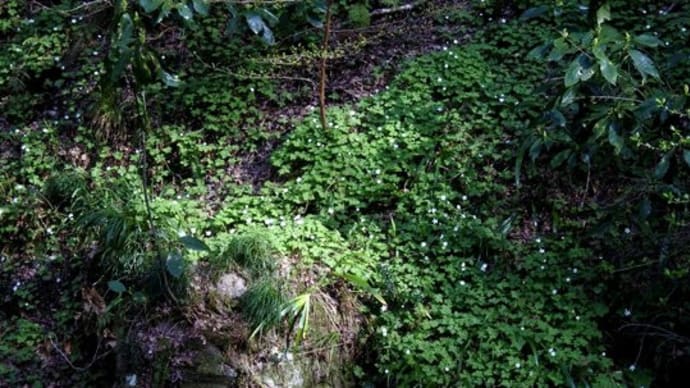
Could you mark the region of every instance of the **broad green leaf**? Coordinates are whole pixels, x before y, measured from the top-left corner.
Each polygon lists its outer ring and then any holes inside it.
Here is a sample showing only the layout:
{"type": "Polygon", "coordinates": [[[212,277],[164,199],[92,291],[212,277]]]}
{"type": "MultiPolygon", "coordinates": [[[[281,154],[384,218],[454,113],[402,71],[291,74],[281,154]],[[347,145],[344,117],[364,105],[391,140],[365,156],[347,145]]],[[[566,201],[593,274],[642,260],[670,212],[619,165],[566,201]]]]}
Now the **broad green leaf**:
{"type": "Polygon", "coordinates": [[[647,56],[641,52],[637,50],[629,50],[629,54],[633,61],[634,67],[640,72],[644,79],[648,75],[658,79],[660,78],[659,74],[652,60],[647,56]]]}
{"type": "Polygon", "coordinates": [[[654,113],[656,113],[659,109],[657,101],[655,97],[650,97],[638,105],[636,109],[636,114],[639,118],[644,120],[646,119],[650,119],[654,113]]]}
{"type": "Polygon", "coordinates": [[[641,220],[645,220],[648,218],[652,211],[651,200],[650,202],[649,198],[645,197],[640,203],[639,212],[639,217],[641,220]]]}
{"type": "Polygon", "coordinates": [[[649,34],[642,34],[634,37],[634,41],[639,44],[644,46],[651,47],[657,47],[663,44],[663,42],[659,39],[653,35],[649,34]]]}
{"type": "Polygon", "coordinates": [[[209,5],[208,0],[193,0],[192,4],[195,11],[199,14],[203,16],[207,16],[209,12],[209,5]]]}
{"type": "Polygon", "coordinates": [[[623,39],[623,35],[616,29],[608,25],[603,25],[605,26],[601,26],[600,30],[597,36],[600,45],[604,45],[608,43],[621,41],[623,39]]]}
{"type": "Polygon", "coordinates": [[[575,100],[576,96],[575,88],[570,88],[566,90],[566,91],[561,97],[561,101],[560,106],[565,107],[572,104],[575,100]]]}
{"type": "Polygon", "coordinates": [[[187,4],[182,3],[177,6],[177,11],[180,16],[185,20],[190,20],[194,17],[192,11],[187,4]]]}
{"type": "Polygon", "coordinates": [[[253,12],[249,12],[245,14],[245,18],[250,29],[256,34],[261,36],[266,43],[271,45],[275,43],[274,37],[272,32],[269,27],[264,21],[260,14],[253,12]]]}
{"type": "Polygon", "coordinates": [[[569,53],[571,47],[567,43],[564,38],[558,38],[553,41],[553,47],[548,56],[546,60],[553,61],[560,61],[564,55],[569,53]]]}
{"type": "Polygon", "coordinates": [[[550,111],[547,115],[551,120],[555,126],[563,127],[566,123],[566,119],[564,115],[558,110],[554,109],[555,110],[550,111]]]}
{"type": "Polygon", "coordinates": [[[597,10],[597,24],[600,25],[607,21],[611,19],[610,12],[610,8],[608,2],[601,7],[597,10]]]}
{"type": "Polygon", "coordinates": [[[272,46],[275,42],[274,36],[270,28],[266,27],[265,27],[261,35],[264,42],[272,46]]]}
{"type": "Polygon", "coordinates": [[[545,5],[542,5],[537,7],[533,7],[528,9],[520,15],[519,19],[524,21],[538,17],[546,13],[549,9],[549,7],[545,5]]]}
{"type": "Polygon", "coordinates": [[[133,30],[133,22],[131,17],[128,13],[124,13],[121,17],[118,25],[118,29],[117,42],[114,44],[121,50],[128,50],[128,47],[132,40],[133,30]]]}
{"type": "Polygon", "coordinates": [[[673,152],[672,150],[664,155],[656,167],[654,173],[655,178],[660,179],[662,179],[666,174],[668,170],[670,165],[670,162],[673,152]]]}
{"type": "Polygon", "coordinates": [[[552,168],[556,168],[558,167],[570,157],[572,153],[572,149],[565,149],[554,156],[551,161],[550,164],[552,168]]]}
{"type": "Polygon", "coordinates": [[[598,139],[602,137],[606,132],[610,124],[610,122],[608,118],[604,118],[596,122],[593,128],[593,134],[595,139],[598,139]]]}
{"type": "Polygon", "coordinates": [[[539,139],[535,141],[534,141],[529,148],[529,155],[532,161],[534,161],[538,158],[541,153],[543,146],[543,141],[539,139]]]}
{"type": "Polygon", "coordinates": [[[328,4],[327,4],[326,0],[315,0],[312,5],[314,10],[320,13],[325,14],[327,11],[328,4]]]}
{"type": "Polygon", "coordinates": [[[564,82],[566,87],[569,88],[578,83],[580,80],[583,70],[579,60],[577,59],[573,60],[566,71],[564,82]]]}
{"type": "Polygon", "coordinates": [[[163,0],[139,0],[139,3],[146,13],[150,13],[154,11],[160,7],[163,2],[163,0]]]}
{"type": "Polygon", "coordinates": [[[160,11],[155,21],[155,25],[159,23],[167,17],[168,17],[173,8],[171,3],[166,1],[167,2],[163,2],[160,8],[160,11]]]}
{"type": "Polygon", "coordinates": [[[624,143],[623,137],[619,135],[615,124],[610,124],[608,128],[608,140],[610,144],[614,147],[616,154],[620,154],[621,150],[623,149],[624,143]]]}
{"type": "Polygon", "coordinates": [[[269,25],[275,26],[276,23],[278,23],[279,19],[278,17],[267,9],[262,9],[261,11],[263,15],[263,17],[267,22],[268,26],[269,25]]]}
{"type": "Polygon", "coordinates": [[[166,269],[172,276],[176,278],[180,278],[184,271],[185,264],[182,255],[177,252],[170,252],[167,257],[166,262],[166,269]]]}
{"type": "Polygon", "coordinates": [[[109,289],[118,294],[120,294],[126,291],[126,288],[123,283],[118,280],[112,280],[107,283],[109,289]]]}
{"type": "Polygon", "coordinates": [[[239,22],[239,18],[235,17],[230,17],[224,33],[227,36],[231,36],[235,34],[239,31],[240,26],[239,22]]]}
{"type": "Polygon", "coordinates": [[[592,66],[588,67],[583,67],[581,72],[580,75],[580,80],[582,81],[586,81],[590,79],[595,73],[595,68],[592,66]]]}
{"type": "Polygon", "coordinates": [[[378,300],[382,305],[386,305],[387,303],[379,293],[374,289],[370,286],[368,281],[362,277],[357,275],[348,273],[349,274],[341,274],[340,276],[349,282],[354,286],[361,290],[366,292],[371,296],[378,300]]]}
{"type": "Polygon", "coordinates": [[[602,75],[610,84],[615,85],[617,81],[618,73],[618,69],[608,58],[604,58],[599,60],[600,71],[602,75]]]}
{"type": "Polygon", "coordinates": [[[192,236],[184,236],[180,238],[180,241],[187,249],[199,251],[208,251],[209,247],[202,241],[192,236]]]}
{"type": "Polygon", "coordinates": [[[683,150],[682,156],[683,154],[683,159],[688,166],[689,168],[690,166],[690,150],[683,150]]]}

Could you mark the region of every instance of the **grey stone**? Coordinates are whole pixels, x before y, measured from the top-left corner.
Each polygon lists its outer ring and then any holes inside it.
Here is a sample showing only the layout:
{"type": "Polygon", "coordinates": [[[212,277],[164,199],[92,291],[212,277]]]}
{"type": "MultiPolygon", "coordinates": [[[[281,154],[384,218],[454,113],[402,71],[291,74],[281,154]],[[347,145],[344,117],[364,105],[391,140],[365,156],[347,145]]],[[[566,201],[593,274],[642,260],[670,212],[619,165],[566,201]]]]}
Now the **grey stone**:
{"type": "Polygon", "coordinates": [[[225,274],[221,276],[216,285],[216,291],[218,295],[222,298],[231,300],[236,299],[242,296],[246,292],[247,288],[245,279],[235,273],[230,272],[225,274]]]}

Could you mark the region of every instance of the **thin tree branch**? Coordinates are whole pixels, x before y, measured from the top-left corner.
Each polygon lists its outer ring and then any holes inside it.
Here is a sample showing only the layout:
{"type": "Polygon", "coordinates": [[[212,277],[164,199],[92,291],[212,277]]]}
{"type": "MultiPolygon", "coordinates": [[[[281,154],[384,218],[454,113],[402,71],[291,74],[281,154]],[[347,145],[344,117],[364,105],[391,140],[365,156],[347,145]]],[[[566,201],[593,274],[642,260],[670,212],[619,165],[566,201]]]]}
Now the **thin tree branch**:
{"type": "Polygon", "coordinates": [[[426,1],[422,0],[416,2],[395,7],[386,8],[378,9],[371,11],[370,14],[372,16],[386,15],[399,12],[408,11],[412,10],[426,1]]]}
{"type": "Polygon", "coordinates": [[[325,91],[326,85],[326,71],[328,47],[331,25],[331,5],[330,1],[327,1],[326,20],[324,31],[320,69],[319,90],[320,118],[323,131],[327,132],[326,105],[325,91]]]}
{"type": "Polygon", "coordinates": [[[83,372],[89,369],[95,362],[111,353],[112,350],[109,350],[99,355],[98,354],[101,344],[102,340],[99,336],[97,347],[91,360],[86,366],[82,367],[75,366],[54,340],[52,335],[49,335],[48,338],[53,348],[74,371],[83,372]]]}

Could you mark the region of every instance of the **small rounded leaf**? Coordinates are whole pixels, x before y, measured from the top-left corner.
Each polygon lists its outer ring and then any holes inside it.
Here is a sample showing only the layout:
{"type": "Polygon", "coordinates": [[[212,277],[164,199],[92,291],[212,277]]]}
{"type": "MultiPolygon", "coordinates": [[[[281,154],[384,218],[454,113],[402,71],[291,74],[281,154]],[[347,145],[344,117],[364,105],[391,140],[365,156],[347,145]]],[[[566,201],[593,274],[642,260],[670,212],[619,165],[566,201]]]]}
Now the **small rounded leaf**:
{"type": "Polygon", "coordinates": [[[118,294],[124,293],[126,290],[126,288],[123,283],[118,280],[112,280],[107,283],[110,290],[118,294]]]}

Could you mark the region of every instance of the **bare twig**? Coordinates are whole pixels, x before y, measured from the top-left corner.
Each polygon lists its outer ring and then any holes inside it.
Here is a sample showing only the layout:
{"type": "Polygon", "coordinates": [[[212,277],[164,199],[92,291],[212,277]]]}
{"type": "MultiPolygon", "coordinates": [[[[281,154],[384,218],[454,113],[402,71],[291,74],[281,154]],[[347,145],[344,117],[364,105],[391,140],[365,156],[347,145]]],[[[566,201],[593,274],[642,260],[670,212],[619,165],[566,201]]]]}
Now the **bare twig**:
{"type": "Polygon", "coordinates": [[[373,16],[385,15],[399,12],[408,11],[412,10],[418,6],[424,3],[424,0],[418,1],[413,3],[401,5],[401,6],[387,8],[377,9],[370,12],[370,15],[373,16]]]}
{"type": "Polygon", "coordinates": [[[326,108],[325,90],[326,86],[326,70],[328,47],[331,25],[331,4],[328,0],[326,6],[326,21],[324,31],[320,69],[319,90],[320,117],[322,128],[325,132],[327,131],[326,108]]]}
{"type": "Polygon", "coordinates": [[[650,324],[638,323],[629,323],[631,324],[626,324],[620,327],[619,331],[629,328],[639,328],[651,330],[652,331],[646,331],[643,335],[652,336],[662,336],[674,339],[681,342],[690,343],[690,338],[682,336],[662,327],[650,324]]]}
{"type": "Polygon", "coordinates": [[[290,76],[268,75],[244,74],[236,73],[229,69],[219,67],[214,64],[210,64],[206,62],[195,52],[192,53],[198,61],[203,65],[211,70],[224,73],[230,76],[241,80],[252,79],[274,79],[294,81],[298,81],[307,82],[316,88],[316,82],[311,79],[303,77],[290,76]]]}
{"type": "Polygon", "coordinates": [[[591,174],[591,167],[589,163],[588,162],[587,169],[587,175],[585,188],[580,201],[580,208],[584,207],[585,200],[587,196],[589,190],[591,174]]]}
{"type": "Polygon", "coordinates": [[[82,372],[88,370],[95,362],[111,353],[112,350],[109,350],[99,355],[98,354],[101,346],[102,338],[99,337],[96,349],[92,358],[90,362],[86,366],[82,367],[75,366],[54,340],[52,335],[49,335],[48,338],[53,348],[74,371],[82,372]]]}

